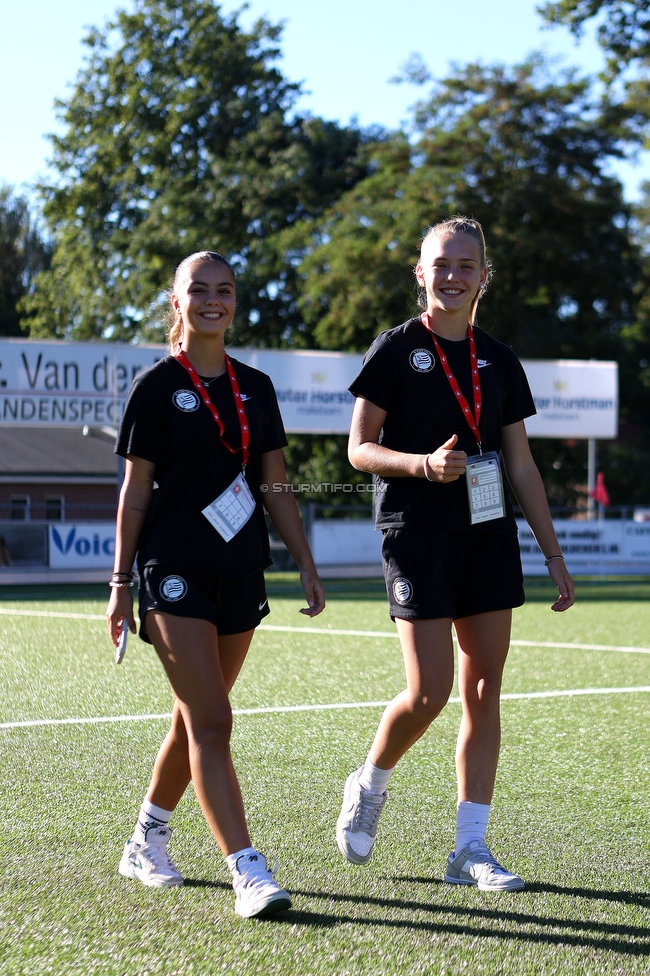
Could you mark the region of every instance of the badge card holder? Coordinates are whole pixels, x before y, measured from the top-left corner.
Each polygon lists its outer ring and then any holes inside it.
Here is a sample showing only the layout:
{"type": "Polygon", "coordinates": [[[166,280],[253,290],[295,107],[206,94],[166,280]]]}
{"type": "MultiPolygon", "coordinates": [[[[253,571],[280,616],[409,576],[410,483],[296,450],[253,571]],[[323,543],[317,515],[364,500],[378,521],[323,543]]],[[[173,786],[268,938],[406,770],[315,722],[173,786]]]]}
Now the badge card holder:
{"type": "Polygon", "coordinates": [[[242,398],[234,369],[228,355],[224,356],[226,369],[234,398],[241,431],[241,448],[234,448],[224,440],[224,426],[219,414],[199,376],[179,343],[175,357],[187,371],[199,395],[210,412],[218,428],[221,443],[232,455],[242,452],[242,471],[235,479],[212,503],[202,510],[203,514],[227,543],[247,524],[256,506],[256,502],[246,481],[244,474],[249,457],[250,430],[242,398]]]}
{"type": "Polygon", "coordinates": [[[503,482],[498,454],[494,451],[468,457],[467,462],[466,474],[471,525],[504,517],[505,511],[503,482]]]}
{"type": "Polygon", "coordinates": [[[208,506],[202,510],[203,514],[226,542],[230,541],[243,527],[247,523],[256,507],[256,502],[250,490],[242,473],[240,473],[236,479],[208,506]]]}

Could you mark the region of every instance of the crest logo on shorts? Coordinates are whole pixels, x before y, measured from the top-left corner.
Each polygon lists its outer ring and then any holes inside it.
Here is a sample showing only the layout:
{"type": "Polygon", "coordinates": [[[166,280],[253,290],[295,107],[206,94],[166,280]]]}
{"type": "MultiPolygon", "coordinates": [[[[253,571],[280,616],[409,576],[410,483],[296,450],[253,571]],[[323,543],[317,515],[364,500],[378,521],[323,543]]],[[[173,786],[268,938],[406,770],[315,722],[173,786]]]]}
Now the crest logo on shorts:
{"type": "Polygon", "coordinates": [[[412,585],[406,578],[400,577],[395,580],[393,584],[393,591],[394,597],[397,603],[404,605],[408,603],[412,596],[412,585]]]}
{"type": "Polygon", "coordinates": [[[435,364],[435,360],[433,354],[424,348],[420,348],[412,351],[409,357],[409,361],[412,368],[417,372],[424,373],[431,371],[435,364]]]}
{"type": "Polygon", "coordinates": [[[193,412],[199,407],[200,401],[198,396],[195,392],[188,390],[178,390],[173,395],[172,399],[175,406],[183,412],[193,412]]]}
{"type": "Polygon", "coordinates": [[[180,600],[186,595],[188,588],[186,581],[181,577],[176,575],[167,576],[161,583],[158,591],[162,598],[168,602],[176,602],[180,600]]]}

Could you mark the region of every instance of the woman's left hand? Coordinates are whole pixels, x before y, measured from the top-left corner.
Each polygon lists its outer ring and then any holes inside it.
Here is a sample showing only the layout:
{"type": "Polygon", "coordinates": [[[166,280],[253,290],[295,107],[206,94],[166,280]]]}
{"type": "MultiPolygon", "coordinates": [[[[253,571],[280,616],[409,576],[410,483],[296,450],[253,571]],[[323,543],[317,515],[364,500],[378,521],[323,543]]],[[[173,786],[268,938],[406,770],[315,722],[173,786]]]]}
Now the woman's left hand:
{"type": "Polygon", "coordinates": [[[323,585],[315,569],[304,569],[300,570],[300,581],[307,597],[308,607],[300,609],[300,612],[313,617],[319,614],[325,608],[325,593],[323,585]]]}
{"type": "Polygon", "coordinates": [[[551,608],[554,612],[562,612],[572,606],[575,601],[575,591],[573,582],[563,559],[559,558],[554,558],[549,562],[547,567],[549,575],[558,588],[559,594],[558,598],[551,608]]]}

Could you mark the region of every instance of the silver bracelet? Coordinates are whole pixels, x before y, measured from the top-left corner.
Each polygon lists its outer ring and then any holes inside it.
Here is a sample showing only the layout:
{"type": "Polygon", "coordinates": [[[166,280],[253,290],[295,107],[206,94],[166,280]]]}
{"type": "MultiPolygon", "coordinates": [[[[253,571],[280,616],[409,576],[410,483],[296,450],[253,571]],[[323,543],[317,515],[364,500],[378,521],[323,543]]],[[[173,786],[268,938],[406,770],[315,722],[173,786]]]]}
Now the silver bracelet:
{"type": "Polygon", "coordinates": [[[429,454],[424,456],[423,469],[425,478],[430,482],[434,483],[434,479],[430,478],[428,474],[428,460],[430,456],[429,454]]]}
{"type": "Polygon", "coordinates": [[[545,559],[544,561],[544,565],[548,567],[549,562],[554,559],[563,559],[564,561],[564,556],[560,554],[561,555],[552,555],[545,559]]]}

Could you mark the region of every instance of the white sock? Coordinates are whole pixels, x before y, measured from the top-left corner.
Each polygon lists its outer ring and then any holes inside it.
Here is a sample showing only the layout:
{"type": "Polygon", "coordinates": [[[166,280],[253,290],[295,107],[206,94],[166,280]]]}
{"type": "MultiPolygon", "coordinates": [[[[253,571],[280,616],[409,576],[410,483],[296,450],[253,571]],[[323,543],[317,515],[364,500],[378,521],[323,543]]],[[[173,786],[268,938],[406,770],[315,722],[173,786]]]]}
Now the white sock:
{"type": "Polygon", "coordinates": [[[382,796],[386,789],[387,785],[395,767],[388,769],[383,769],[374,765],[368,758],[363,767],[358,780],[360,785],[363,789],[382,796]]]}
{"type": "Polygon", "coordinates": [[[159,826],[166,826],[171,818],[173,811],[169,811],[155,805],[145,798],[140,809],[137,822],[131,839],[137,843],[144,844],[146,839],[146,832],[149,828],[159,826]]]}
{"type": "Polygon", "coordinates": [[[485,841],[485,837],[487,829],[490,810],[490,805],[475,803],[468,801],[460,801],[457,806],[456,846],[455,853],[459,852],[473,840],[485,841]]]}
{"type": "Polygon", "coordinates": [[[258,853],[254,847],[248,847],[226,856],[225,859],[230,871],[234,874],[236,868],[236,864],[239,858],[249,855],[258,853]]]}

